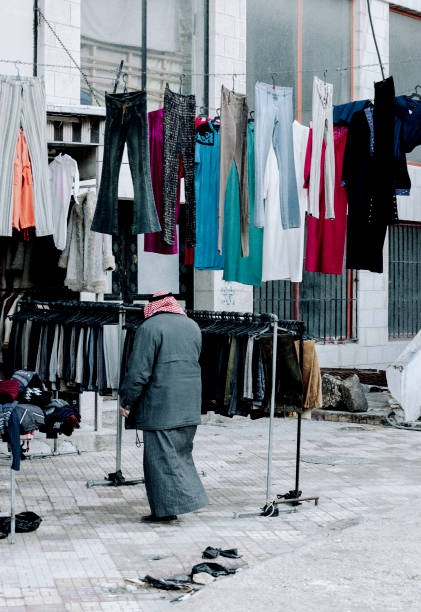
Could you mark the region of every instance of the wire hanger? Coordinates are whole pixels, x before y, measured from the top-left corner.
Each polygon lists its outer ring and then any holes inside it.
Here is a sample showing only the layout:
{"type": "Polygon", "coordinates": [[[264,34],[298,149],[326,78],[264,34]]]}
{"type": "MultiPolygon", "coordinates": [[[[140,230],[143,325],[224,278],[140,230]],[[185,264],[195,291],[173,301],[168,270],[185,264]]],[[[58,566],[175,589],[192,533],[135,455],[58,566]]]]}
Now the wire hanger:
{"type": "Polygon", "coordinates": [[[250,110],[249,115],[248,123],[250,123],[254,122],[254,110],[250,110]]]}
{"type": "Polygon", "coordinates": [[[15,67],[17,72],[16,81],[21,81],[21,78],[19,68],[17,62],[15,62],[15,67]]]}
{"type": "Polygon", "coordinates": [[[237,74],[232,74],[232,93],[235,93],[235,79],[237,78],[237,74]]]}
{"type": "Polygon", "coordinates": [[[274,90],[276,89],[275,80],[275,73],[273,73],[271,74],[272,82],[272,89],[274,90]]]}
{"type": "Polygon", "coordinates": [[[416,99],[421,100],[421,95],[419,92],[418,94],[418,89],[421,89],[421,85],[416,85],[414,89],[414,93],[413,91],[408,97],[412,99],[416,99]]]}
{"type": "Polygon", "coordinates": [[[128,93],[127,84],[128,77],[128,73],[126,72],[125,72],[122,77],[122,78],[124,85],[123,93],[125,94],[128,93]]]}
{"type": "Polygon", "coordinates": [[[207,115],[206,110],[204,106],[200,106],[199,113],[198,117],[201,119],[207,119],[208,117],[208,113],[207,115]]]}
{"type": "Polygon", "coordinates": [[[220,122],[220,110],[222,109],[218,108],[216,109],[216,113],[213,119],[213,122],[220,122]]]}
{"type": "Polygon", "coordinates": [[[184,73],[182,73],[179,78],[180,80],[179,93],[182,94],[182,91],[183,81],[186,76],[184,73]]]}

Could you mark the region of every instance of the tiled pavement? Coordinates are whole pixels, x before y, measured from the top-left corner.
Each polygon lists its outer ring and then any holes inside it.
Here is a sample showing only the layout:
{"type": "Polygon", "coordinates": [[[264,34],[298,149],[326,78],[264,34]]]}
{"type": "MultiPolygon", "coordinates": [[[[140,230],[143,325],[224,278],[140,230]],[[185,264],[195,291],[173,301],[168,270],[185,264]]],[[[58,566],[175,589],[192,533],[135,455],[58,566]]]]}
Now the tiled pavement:
{"type": "MultiPolygon", "coordinates": [[[[149,511],[143,486],[86,488],[86,481],[114,471],[114,452],[110,450],[23,462],[17,481],[17,510],[33,510],[43,517],[39,530],[30,534],[17,534],[14,547],[6,540],[0,540],[0,608],[13,611],[42,612],[57,611],[136,610],[157,611],[168,607],[169,594],[126,585],[124,578],[137,578],[149,574],[160,577],[185,573],[201,559],[201,551],[207,546],[238,547],[243,556],[240,563],[223,559],[226,565],[254,565],[275,555],[283,555],[286,563],[289,551],[323,533],[323,529],[341,529],[364,518],[375,518],[407,501],[421,502],[421,480],[413,476],[420,472],[419,433],[375,426],[340,423],[303,421],[303,457],[301,487],[305,495],[320,494],[320,505],[304,504],[296,512],[273,518],[256,517],[233,519],[233,512],[258,509],[264,502],[268,424],[266,420],[242,421],[200,426],[196,439],[195,459],[211,501],[210,506],[196,513],[182,517],[176,525],[146,526],[138,522],[139,516],[149,511]]],[[[279,419],[275,424],[273,493],[284,493],[293,487],[295,460],[295,421],[279,419]]],[[[141,472],[141,452],[126,433],[123,451],[123,470],[126,477],[137,477],[141,472]]],[[[5,459],[0,459],[0,511],[6,511],[9,503],[9,471],[5,459]]]]}

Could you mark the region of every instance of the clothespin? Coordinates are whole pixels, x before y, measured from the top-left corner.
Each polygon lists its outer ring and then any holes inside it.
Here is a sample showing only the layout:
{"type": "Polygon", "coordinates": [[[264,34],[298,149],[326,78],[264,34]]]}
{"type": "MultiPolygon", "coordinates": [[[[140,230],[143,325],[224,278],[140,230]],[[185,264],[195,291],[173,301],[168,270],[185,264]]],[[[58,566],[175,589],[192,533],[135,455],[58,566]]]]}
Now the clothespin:
{"type": "Polygon", "coordinates": [[[180,78],[180,83],[179,92],[181,95],[182,91],[183,81],[186,75],[184,74],[185,73],[181,74],[179,78],[180,78]]]}
{"type": "Polygon", "coordinates": [[[235,79],[237,78],[237,74],[233,74],[232,77],[232,92],[235,93],[235,79]]]}

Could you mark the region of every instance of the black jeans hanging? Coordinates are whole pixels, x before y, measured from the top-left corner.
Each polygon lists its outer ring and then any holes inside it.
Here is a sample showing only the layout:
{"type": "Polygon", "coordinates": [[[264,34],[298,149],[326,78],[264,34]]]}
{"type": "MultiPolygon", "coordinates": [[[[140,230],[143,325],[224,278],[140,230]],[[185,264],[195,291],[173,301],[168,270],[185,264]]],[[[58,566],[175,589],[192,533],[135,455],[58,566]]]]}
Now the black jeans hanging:
{"type": "Polygon", "coordinates": [[[195,137],[195,113],[196,103],[194,95],[183,95],[172,92],[167,83],[164,98],[164,181],[163,204],[163,219],[162,238],[168,245],[174,245],[175,239],[175,226],[176,206],[180,153],[182,158],[185,184],[186,206],[186,240],[189,247],[196,246],[196,223],[195,216],[196,210],[194,181],[195,137]]]}
{"type": "Polygon", "coordinates": [[[118,185],[120,170],[125,144],[127,142],[128,155],[134,190],[133,219],[131,225],[131,234],[136,234],[160,231],[160,225],[156,210],[151,181],[148,139],[148,122],[146,108],[146,91],[138,91],[130,93],[106,94],[106,117],[104,143],[104,155],[100,186],[95,213],[91,229],[97,232],[114,235],[120,235],[118,208],[118,185]]]}

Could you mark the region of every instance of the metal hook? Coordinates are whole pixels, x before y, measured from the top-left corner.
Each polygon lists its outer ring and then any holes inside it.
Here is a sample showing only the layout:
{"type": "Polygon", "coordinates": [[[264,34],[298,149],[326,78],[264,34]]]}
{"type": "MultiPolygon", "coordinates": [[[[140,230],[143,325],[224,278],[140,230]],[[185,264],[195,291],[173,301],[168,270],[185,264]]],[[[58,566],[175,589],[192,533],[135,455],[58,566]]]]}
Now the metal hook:
{"type": "Polygon", "coordinates": [[[275,83],[275,73],[273,73],[271,74],[272,82],[272,88],[274,89],[276,88],[275,83]]]}
{"type": "Polygon", "coordinates": [[[124,84],[124,88],[123,93],[127,93],[128,91],[127,87],[128,73],[124,72],[126,73],[123,73],[122,78],[124,84]]]}
{"type": "Polygon", "coordinates": [[[19,72],[18,64],[16,61],[14,64],[17,71],[17,75],[16,79],[17,81],[21,81],[20,70],[19,72]]]}
{"type": "Polygon", "coordinates": [[[186,76],[184,73],[181,73],[179,79],[180,77],[180,85],[179,92],[181,95],[182,91],[183,81],[186,76]]]}
{"type": "Polygon", "coordinates": [[[233,74],[232,77],[232,91],[234,94],[235,90],[235,79],[237,78],[237,74],[233,74]]]}

